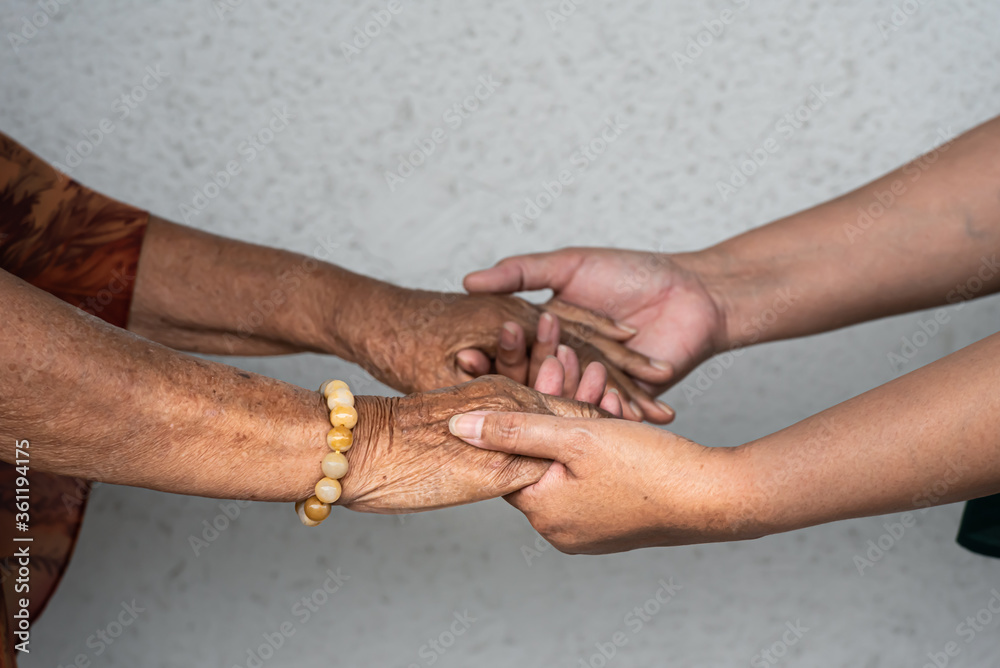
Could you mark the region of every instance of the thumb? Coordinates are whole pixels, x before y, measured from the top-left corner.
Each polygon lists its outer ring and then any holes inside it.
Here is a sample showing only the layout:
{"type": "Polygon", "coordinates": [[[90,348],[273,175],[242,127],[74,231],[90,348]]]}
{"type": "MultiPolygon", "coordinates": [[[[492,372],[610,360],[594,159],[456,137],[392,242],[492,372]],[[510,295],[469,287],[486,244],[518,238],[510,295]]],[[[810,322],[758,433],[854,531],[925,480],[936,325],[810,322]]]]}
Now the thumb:
{"type": "Polygon", "coordinates": [[[495,292],[508,293],[549,288],[559,291],[566,285],[579,265],[582,258],[565,249],[559,251],[510,257],[502,260],[492,268],[473,272],[466,276],[463,283],[466,290],[471,293],[480,292],[495,292]]]}
{"type": "Polygon", "coordinates": [[[452,434],[472,445],[483,449],[530,457],[554,460],[567,464],[584,453],[591,440],[589,429],[580,426],[581,420],[570,419],[538,414],[475,411],[453,416],[449,422],[449,429],[452,434]]]}

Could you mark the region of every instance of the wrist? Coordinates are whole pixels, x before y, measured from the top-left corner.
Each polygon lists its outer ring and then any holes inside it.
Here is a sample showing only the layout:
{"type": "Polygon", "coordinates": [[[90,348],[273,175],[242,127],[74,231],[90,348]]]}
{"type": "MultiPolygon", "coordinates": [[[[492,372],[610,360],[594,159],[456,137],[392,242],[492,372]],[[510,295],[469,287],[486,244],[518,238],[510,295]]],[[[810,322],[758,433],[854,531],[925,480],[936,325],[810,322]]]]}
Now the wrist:
{"type": "Polygon", "coordinates": [[[677,484],[664,484],[661,478],[654,479],[658,490],[650,497],[655,500],[652,512],[638,513],[655,519],[652,525],[643,528],[647,534],[659,537],[649,544],[662,546],[743,540],[757,538],[769,533],[761,519],[761,507],[749,454],[745,447],[708,447],[697,444],[667,432],[662,432],[651,451],[672,453],[666,459],[669,478],[677,484]]]}
{"type": "Polygon", "coordinates": [[[353,431],[354,439],[353,445],[345,454],[349,467],[348,472],[341,480],[342,494],[336,505],[348,506],[362,500],[377,489],[385,479],[386,472],[379,469],[380,452],[386,451],[392,447],[393,429],[399,398],[378,396],[355,396],[355,407],[358,413],[358,421],[353,431]]]}
{"type": "Polygon", "coordinates": [[[306,286],[308,305],[302,328],[307,330],[312,349],[321,353],[333,355],[350,362],[366,366],[366,349],[370,340],[379,330],[379,323],[385,322],[391,309],[391,294],[398,288],[378,280],[351,272],[329,264],[323,264],[306,286]]]}
{"type": "Polygon", "coordinates": [[[759,261],[745,258],[728,241],[704,250],[675,256],[680,265],[697,275],[720,315],[720,326],[713,339],[716,353],[781,337],[775,325],[781,317],[798,299],[796,292],[788,287],[776,260],[759,261]]]}
{"type": "Polygon", "coordinates": [[[756,539],[775,532],[768,522],[766,499],[760,493],[761,487],[753,465],[753,452],[750,444],[736,447],[724,447],[710,448],[716,462],[718,496],[717,501],[717,515],[720,520],[721,540],[730,541],[756,539]]]}

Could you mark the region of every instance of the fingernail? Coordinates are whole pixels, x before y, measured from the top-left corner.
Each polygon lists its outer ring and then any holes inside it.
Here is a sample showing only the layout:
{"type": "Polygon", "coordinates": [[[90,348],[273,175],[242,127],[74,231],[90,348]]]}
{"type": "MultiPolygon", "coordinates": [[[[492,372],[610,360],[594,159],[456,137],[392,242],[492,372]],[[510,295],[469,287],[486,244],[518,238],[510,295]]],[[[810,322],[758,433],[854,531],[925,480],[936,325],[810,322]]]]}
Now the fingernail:
{"type": "Polygon", "coordinates": [[[505,323],[502,328],[500,339],[500,347],[505,350],[515,350],[517,347],[517,332],[511,323],[505,323]]]}
{"type": "Polygon", "coordinates": [[[644,418],[644,414],[640,408],[636,401],[633,400],[628,403],[631,409],[640,419],[644,418]]]}
{"type": "Polygon", "coordinates": [[[672,364],[664,360],[650,359],[650,365],[655,368],[660,370],[669,371],[673,370],[672,364]]]}
{"type": "Polygon", "coordinates": [[[628,333],[633,335],[638,333],[638,329],[624,323],[620,321],[615,321],[614,323],[617,328],[622,330],[628,333]]]}
{"type": "Polygon", "coordinates": [[[618,389],[616,388],[610,388],[608,391],[608,393],[612,393],[620,396],[620,393],[618,389]]]}
{"type": "Polygon", "coordinates": [[[470,414],[454,415],[449,421],[449,429],[452,434],[460,438],[478,440],[481,438],[485,415],[470,414]]]}
{"type": "Polygon", "coordinates": [[[552,335],[552,328],[554,324],[554,318],[551,314],[545,313],[540,318],[537,338],[539,342],[549,342],[552,335]]]}
{"type": "Polygon", "coordinates": [[[557,348],[557,357],[562,363],[567,359],[571,352],[571,350],[568,346],[564,344],[560,344],[557,348]]]}
{"type": "Polygon", "coordinates": [[[676,415],[675,411],[668,405],[662,401],[656,400],[656,405],[668,415],[672,417],[676,415]]]}

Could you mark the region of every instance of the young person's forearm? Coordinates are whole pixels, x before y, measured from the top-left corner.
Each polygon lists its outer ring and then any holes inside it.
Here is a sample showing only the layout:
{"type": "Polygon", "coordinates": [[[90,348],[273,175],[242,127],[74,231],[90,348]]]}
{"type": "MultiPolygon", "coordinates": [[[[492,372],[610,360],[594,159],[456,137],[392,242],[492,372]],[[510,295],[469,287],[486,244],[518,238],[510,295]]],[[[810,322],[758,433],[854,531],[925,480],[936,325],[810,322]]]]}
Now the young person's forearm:
{"type": "Polygon", "coordinates": [[[325,436],[329,428],[327,413],[318,393],[179,353],[111,326],[68,305],[5,272],[0,272],[0,294],[6,310],[0,324],[0,383],[5,389],[0,400],[0,434],[4,441],[0,460],[14,461],[14,441],[29,440],[31,466],[37,470],[107,482],[203,496],[261,500],[297,500],[310,495],[317,478],[317,465],[326,450],[325,436]]]}
{"type": "Polygon", "coordinates": [[[269,355],[309,351],[334,354],[354,362],[354,342],[362,333],[371,304],[392,286],[304,255],[220,237],[153,217],[150,222],[140,259],[128,329],[176,349],[214,354],[269,355]]]}
{"type": "Polygon", "coordinates": [[[872,319],[983,296],[1000,290],[1000,269],[994,256],[1000,251],[1000,200],[996,184],[1000,182],[1000,117],[978,127],[934,151],[865,186],[832,201],[734,237],[710,249],[680,258],[693,264],[726,309],[728,337],[733,345],[808,335],[872,319]]]}
{"type": "Polygon", "coordinates": [[[911,373],[785,429],[741,447],[747,494],[745,504],[755,535],[773,533],[843,519],[911,510],[1000,493],[1000,395],[996,390],[1000,377],[1000,333],[911,373]]]}

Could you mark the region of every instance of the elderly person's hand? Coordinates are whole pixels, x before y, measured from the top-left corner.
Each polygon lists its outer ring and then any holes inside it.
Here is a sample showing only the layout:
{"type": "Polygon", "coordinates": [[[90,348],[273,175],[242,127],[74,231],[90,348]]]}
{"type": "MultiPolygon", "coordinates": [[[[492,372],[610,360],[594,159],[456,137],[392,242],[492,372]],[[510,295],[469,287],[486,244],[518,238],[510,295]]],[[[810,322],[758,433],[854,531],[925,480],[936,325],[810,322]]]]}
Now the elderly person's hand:
{"type": "Polygon", "coordinates": [[[423,391],[454,385],[491,372],[508,376],[521,383],[534,384],[542,360],[551,355],[559,358],[566,370],[566,381],[561,396],[573,396],[581,368],[596,360],[608,369],[608,385],[621,393],[625,418],[666,423],[674,417],[671,409],[655,402],[633,381],[637,379],[653,384],[669,379],[671,370],[652,364],[648,357],[603,334],[568,321],[561,324],[558,318],[521,299],[503,295],[468,295],[409,290],[378,282],[367,299],[364,317],[346,332],[351,351],[349,357],[367,369],[377,379],[403,392],[423,391]],[[531,345],[530,359],[524,351],[531,345]]]}
{"type": "Polygon", "coordinates": [[[548,461],[473,448],[449,433],[448,419],[457,412],[484,410],[509,411],[582,418],[593,418],[621,414],[621,403],[614,391],[604,395],[605,371],[598,363],[589,366],[583,376],[576,394],[578,401],[547,395],[545,391],[558,392],[563,386],[562,366],[550,357],[540,370],[537,386],[541,391],[534,390],[501,376],[486,376],[455,387],[397,398],[366,396],[355,397],[359,417],[354,446],[347,453],[351,471],[342,479],[343,491],[339,504],[358,511],[381,513],[408,513],[463,504],[505,495],[537,481],[549,467],[548,461]]]}
{"type": "MultiPolygon", "coordinates": [[[[566,320],[561,328],[557,319],[523,300],[505,295],[469,295],[406,289],[308,257],[216,237],[153,217],[146,233],[129,323],[131,331],[179,350],[236,355],[268,355],[308,351],[335,355],[364,367],[376,379],[406,394],[452,386],[495,371],[531,385],[541,360],[555,355],[567,366],[565,396],[571,396],[581,367],[598,360],[608,368],[611,386],[619,390],[624,401],[626,418],[668,422],[673,413],[657,406],[633,380],[656,384],[670,378],[670,370],[655,366],[643,353],[629,350],[612,336],[566,320]],[[518,360],[531,346],[531,373],[517,374],[518,360]],[[190,258],[212,258],[204,262],[192,262],[190,258]]],[[[354,378],[354,389],[365,390],[354,378]]]]}

